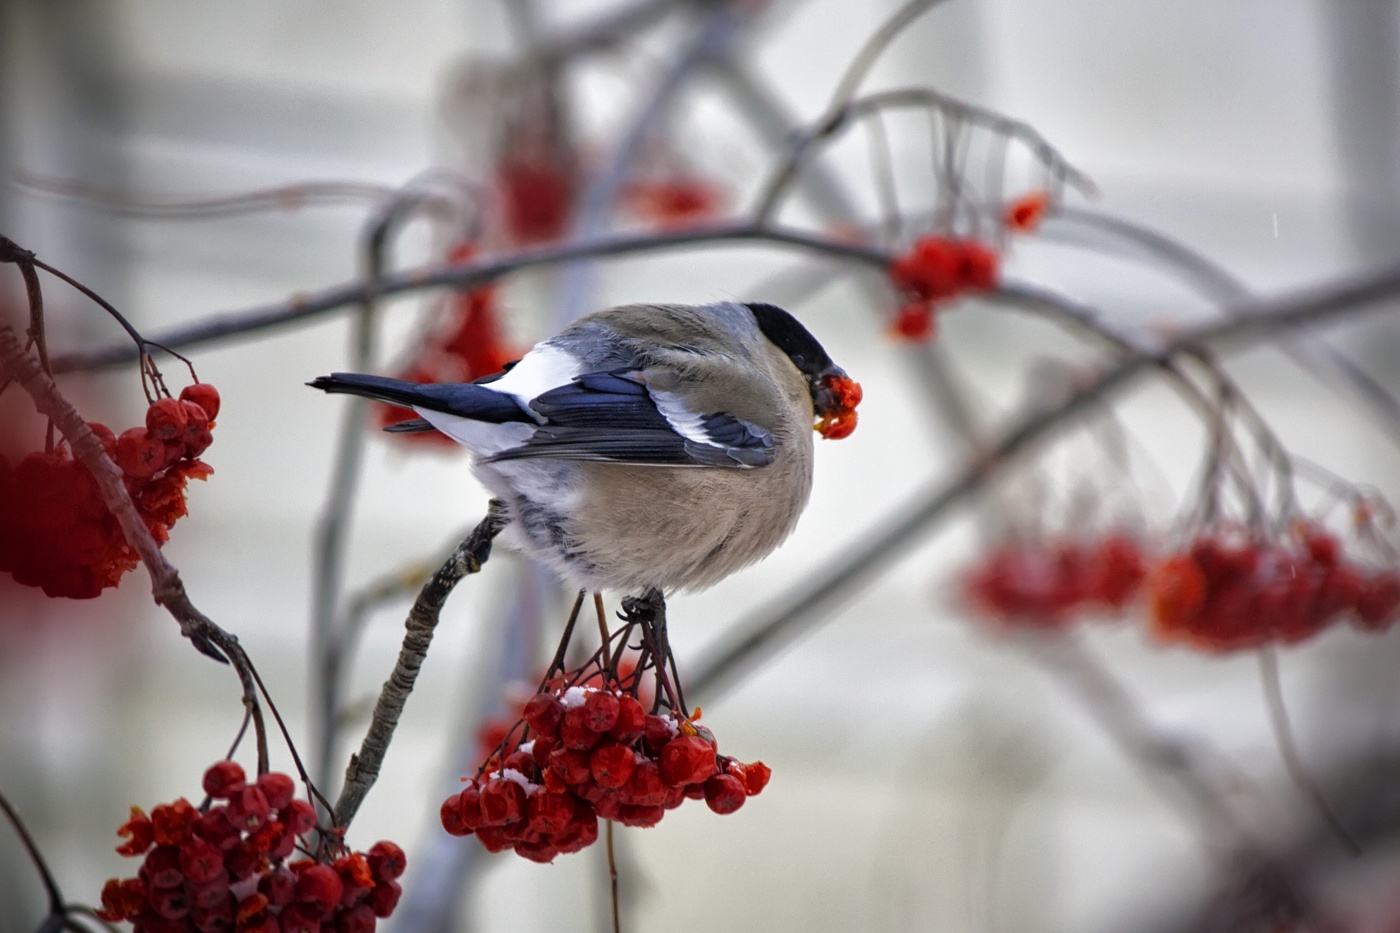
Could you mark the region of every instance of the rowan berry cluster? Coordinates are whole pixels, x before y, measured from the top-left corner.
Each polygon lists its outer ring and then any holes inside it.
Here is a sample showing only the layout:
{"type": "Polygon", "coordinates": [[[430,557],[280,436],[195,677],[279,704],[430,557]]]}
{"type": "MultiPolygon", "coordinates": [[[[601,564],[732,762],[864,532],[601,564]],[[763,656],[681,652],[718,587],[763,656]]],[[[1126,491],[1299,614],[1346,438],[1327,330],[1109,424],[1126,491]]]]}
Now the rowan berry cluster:
{"type": "Polygon", "coordinates": [[[1085,610],[1121,611],[1137,596],[1147,575],[1147,563],[1141,543],[1127,533],[1113,533],[1094,541],[1061,540],[1043,543],[1017,542],[998,547],[970,571],[965,582],[969,600],[976,609],[1011,626],[1062,630],[1085,610]]]}
{"type": "MultiPolygon", "coordinates": [[[[53,451],[30,453],[13,468],[0,456],[0,571],[9,572],[19,584],[39,587],[52,597],[94,598],[136,566],[138,560],[87,468],[72,458],[66,447],[60,446],[53,451]]],[[[121,470],[136,509],[158,544],[168,540],[170,527],[187,513],[185,494],[188,479],[206,479],[214,471],[198,458],[212,442],[211,432],[221,402],[216,388],[206,383],[196,383],[183,389],[179,398],[160,398],[148,407],[144,427],[134,427],[117,436],[102,423],[88,424],[121,470]]]]}
{"type": "Polygon", "coordinates": [[[378,842],[366,853],[342,852],[331,860],[303,858],[287,862],[297,849],[297,840],[318,826],[312,804],[294,798],[295,784],[288,775],[269,771],[250,783],[237,762],[218,761],[204,774],[203,789],[217,804],[197,809],[183,798],[155,807],[149,816],[133,806],[130,819],[117,832],[128,841],[116,847],[119,854],[145,857],[136,878],[109,880],[103,888],[98,916],[110,922],[132,921],[136,933],[316,933],[323,929],[340,933],[371,933],[378,919],[391,916],[402,892],[397,879],[407,866],[403,850],[393,842],[378,842]]]}
{"type": "Polygon", "coordinates": [[[622,193],[622,202],[629,211],[643,221],[663,230],[686,225],[715,215],[720,209],[722,198],[715,184],[696,173],[688,171],[674,171],[663,177],[652,179],[637,179],[628,183],[622,193]]]}
{"type": "Polygon", "coordinates": [[[648,714],[637,698],[619,689],[575,686],[539,692],[525,706],[523,720],[525,739],[492,755],[469,785],[443,802],[440,819],[448,833],[460,836],[475,834],[490,852],[510,849],[535,862],[551,862],[557,855],[581,850],[598,839],[598,818],[614,820],[628,826],[649,827],[687,799],[703,799],[716,813],[731,813],[766,786],[771,772],[761,761],[747,765],[717,753],[715,740],[709,730],[681,716],[648,714]]]}
{"type": "Polygon", "coordinates": [[[898,311],[891,328],[896,336],[911,340],[924,341],[932,338],[936,330],[935,313],[939,305],[968,291],[989,291],[996,287],[999,274],[999,257],[992,249],[975,240],[961,240],[938,236],[927,236],[917,240],[909,251],[891,262],[889,272],[892,282],[905,296],[905,302],[898,311]]]}
{"type": "Polygon", "coordinates": [[[566,232],[573,217],[575,196],[579,183],[578,173],[571,169],[566,161],[551,157],[511,154],[498,164],[496,183],[501,202],[501,212],[504,231],[514,245],[530,245],[557,240],[566,232]]]}
{"type": "Polygon", "coordinates": [[[1273,643],[1292,644],[1309,638],[1349,615],[1362,630],[1381,631],[1392,625],[1400,614],[1400,574],[1393,570],[1369,571],[1346,557],[1339,539],[1315,525],[1299,526],[1291,541],[1268,542],[1216,534],[1199,537],[1187,549],[1163,559],[1152,571],[1148,585],[1153,632],[1163,640],[1217,653],[1256,648],[1273,643]]]}
{"type": "MultiPolygon", "coordinates": [[[[398,378],[421,383],[447,383],[468,382],[500,372],[507,363],[519,356],[506,347],[498,317],[496,289],[490,285],[452,294],[441,325],[428,334],[416,350],[412,361],[398,373],[398,378]]],[[[376,419],[380,427],[386,427],[416,417],[412,411],[396,406],[380,404],[376,406],[376,419]]],[[[457,450],[456,442],[436,430],[397,435],[411,442],[442,445],[457,450]]],[[[463,243],[455,247],[448,256],[451,263],[466,263],[477,253],[473,244],[463,243]]]]}

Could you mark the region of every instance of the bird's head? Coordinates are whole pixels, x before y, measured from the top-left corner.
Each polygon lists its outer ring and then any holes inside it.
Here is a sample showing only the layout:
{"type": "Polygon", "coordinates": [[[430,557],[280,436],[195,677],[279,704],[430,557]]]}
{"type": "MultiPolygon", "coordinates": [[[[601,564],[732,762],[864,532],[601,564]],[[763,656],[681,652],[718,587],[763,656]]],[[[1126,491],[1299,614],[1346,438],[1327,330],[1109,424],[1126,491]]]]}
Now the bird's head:
{"type": "Polygon", "coordinates": [[[815,415],[814,429],[826,439],[843,439],[853,432],[857,423],[856,409],[863,396],[861,387],[833,362],[816,338],[788,312],[771,304],[752,303],[747,305],[766,338],[785,353],[807,380],[815,415]]]}

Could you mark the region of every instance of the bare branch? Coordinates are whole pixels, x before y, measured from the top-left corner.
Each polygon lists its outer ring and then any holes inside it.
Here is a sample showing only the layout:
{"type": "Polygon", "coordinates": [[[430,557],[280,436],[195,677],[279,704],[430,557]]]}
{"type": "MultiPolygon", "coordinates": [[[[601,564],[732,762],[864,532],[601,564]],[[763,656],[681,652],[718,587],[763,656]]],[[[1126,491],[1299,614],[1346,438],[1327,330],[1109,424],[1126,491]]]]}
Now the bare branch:
{"type": "Polygon", "coordinates": [[[363,800],[376,781],[385,755],[409,695],[412,691],[429,647],[445,601],[462,577],[478,572],[489,557],[492,543],[508,521],[499,503],[494,502],[487,515],[423,587],[406,620],[403,644],[393,671],[382,687],[371,722],[358,753],[352,756],[346,771],[346,778],[333,811],[336,826],[347,828],[354,818],[363,800]]]}

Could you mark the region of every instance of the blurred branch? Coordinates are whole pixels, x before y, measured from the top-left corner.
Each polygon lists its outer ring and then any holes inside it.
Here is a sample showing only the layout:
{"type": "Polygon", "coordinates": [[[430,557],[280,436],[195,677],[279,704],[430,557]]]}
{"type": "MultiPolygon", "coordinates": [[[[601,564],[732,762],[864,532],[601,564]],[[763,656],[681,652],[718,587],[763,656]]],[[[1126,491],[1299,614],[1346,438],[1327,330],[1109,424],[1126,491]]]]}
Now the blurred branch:
{"type": "Polygon", "coordinates": [[[1129,353],[1056,405],[1032,411],[991,444],[956,477],[903,505],[874,526],[874,532],[810,575],[815,582],[786,598],[781,605],[736,626],[736,634],[695,667],[689,688],[698,695],[721,689],[746,665],[777,650],[782,644],[820,624],[835,604],[888,567],[930,527],[975,494],[1027,450],[1073,418],[1133,383],[1139,375],[1168,363],[1181,353],[1195,353],[1204,346],[1222,349],[1283,337],[1300,327],[1317,326],[1377,309],[1377,304],[1400,295],[1400,268],[1399,264],[1365,278],[1242,306],[1239,315],[1183,332],[1155,353],[1129,353]]]}
{"type": "MultiPolygon", "coordinates": [[[[735,39],[743,19],[725,3],[716,3],[657,81],[627,125],[604,168],[593,176],[582,196],[572,237],[576,240],[592,240],[608,229],[611,209],[646,145],[684,90],[706,62],[723,58],[735,39]]],[[[560,293],[559,325],[565,325],[583,314],[593,289],[588,286],[590,264],[576,262],[566,266],[560,293]]]]}
{"type": "MultiPolygon", "coordinates": [[[[660,234],[649,232],[608,236],[584,242],[548,245],[462,263],[448,263],[412,269],[371,280],[358,279],[286,301],[246,310],[214,314],[196,322],[171,329],[157,336],[160,347],[185,348],[306,322],[363,301],[371,294],[386,298],[436,287],[473,288],[525,268],[552,265],[577,259],[649,253],[694,246],[753,242],[794,247],[840,259],[852,260],[879,267],[886,265],[889,257],[882,251],[790,228],[740,223],[692,228],[660,234]]],[[[129,364],[138,360],[135,349],[124,344],[57,356],[52,361],[56,373],[95,369],[129,364]]]]}
{"type": "Polygon", "coordinates": [[[27,193],[118,215],[165,220],[199,220],[274,211],[295,212],[307,207],[374,204],[393,198],[397,190],[392,186],[369,182],[343,181],[304,181],[225,196],[181,199],[150,196],[21,170],[15,177],[16,186],[27,193]]]}
{"type": "MultiPolygon", "coordinates": [[[[1062,206],[1044,231],[1051,236],[1076,242],[1075,233],[1101,234],[1099,239],[1090,238],[1084,245],[1100,249],[1104,244],[1102,235],[1106,235],[1110,246],[1134,245],[1149,259],[1165,264],[1195,289],[1226,310],[1249,301],[1253,294],[1244,283],[1211,259],[1161,232],[1123,218],[1088,210],[1062,206]]],[[[1298,335],[1279,342],[1279,347],[1313,375],[1348,392],[1388,430],[1393,441],[1400,441],[1400,399],[1335,347],[1318,335],[1298,335]]]]}
{"type": "Polygon", "coordinates": [[[492,543],[508,521],[500,504],[494,501],[487,515],[423,587],[406,620],[403,644],[394,668],[382,688],[369,726],[358,753],[352,756],[346,770],[345,781],[334,808],[335,825],[347,829],[375,781],[409,695],[412,691],[429,647],[445,601],[462,578],[479,571],[490,555],[492,543]]]}

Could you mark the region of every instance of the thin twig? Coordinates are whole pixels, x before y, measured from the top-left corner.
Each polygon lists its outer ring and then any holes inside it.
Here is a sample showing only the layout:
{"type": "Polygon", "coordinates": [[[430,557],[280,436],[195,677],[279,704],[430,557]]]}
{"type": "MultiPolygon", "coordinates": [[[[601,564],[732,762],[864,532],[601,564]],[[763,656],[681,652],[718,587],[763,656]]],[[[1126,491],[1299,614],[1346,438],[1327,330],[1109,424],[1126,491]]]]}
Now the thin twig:
{"type": "Polygon", "coordinates": [[[50,914],[62,915],[64,911],[64,898],[51,872],[38,847],[21,818],[5,796],[0,792],[0,810],[3,810],[40,877],[48,898],[50,914]]]}
{"type": "Polygon", "coordinates": [[[613,933],[620,933],[619,875],[616,858],[614,843],[614,821],[605,819],[605,838],[611,897],[612,927],[613,933]]]}
{"type": "Polygon", "coordinates": [[[358,753],[351,756],[344,783],[334,809],[335,825],[347,829],[365,797],[376,781],[386,752],[425,658],[445,601],[462,577],[478,572],[489,557],[492,543],[508,521],[499,502],[494,501],[487,515],[423,587],[406,620],[404,641],[393,671],[382,687],[371,721],[358,753]]]}
{"type": "Polygon", "coordinates": [[[1354,836],[1345,828],[1316,781],[1311,776],[1296,745],[1282,691],[1277,651],[1272,646],[1266,646],[1258,652],[1261,683],[1271,726],[1286,771],[1293,782],[1309,799],[1323,821],[1353,856],[1362,856],[1362,851],[1354,836]]]}

